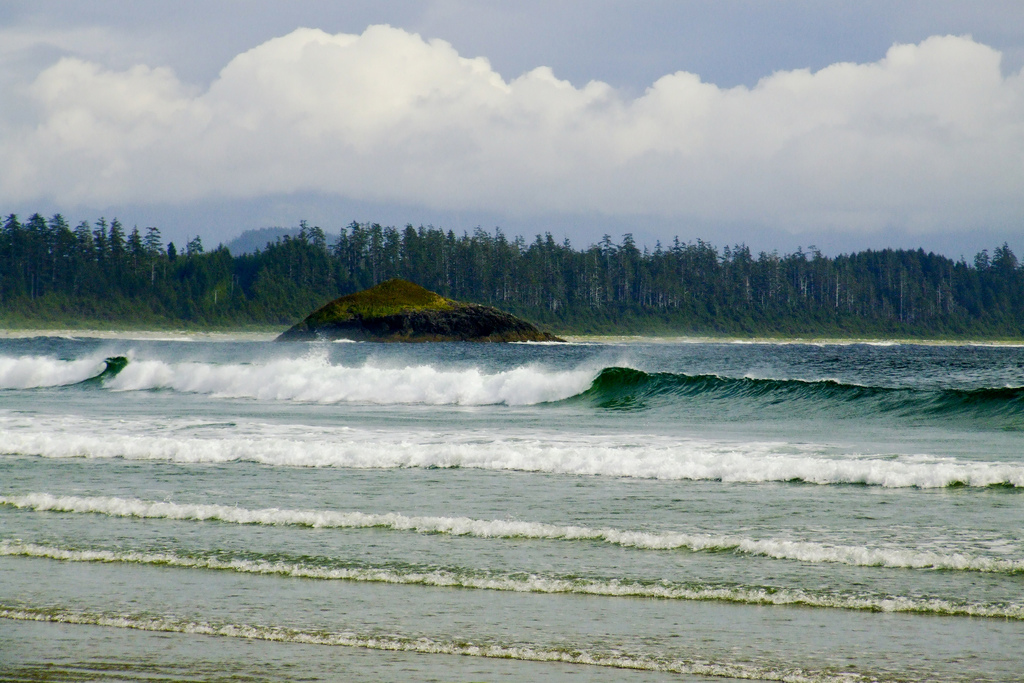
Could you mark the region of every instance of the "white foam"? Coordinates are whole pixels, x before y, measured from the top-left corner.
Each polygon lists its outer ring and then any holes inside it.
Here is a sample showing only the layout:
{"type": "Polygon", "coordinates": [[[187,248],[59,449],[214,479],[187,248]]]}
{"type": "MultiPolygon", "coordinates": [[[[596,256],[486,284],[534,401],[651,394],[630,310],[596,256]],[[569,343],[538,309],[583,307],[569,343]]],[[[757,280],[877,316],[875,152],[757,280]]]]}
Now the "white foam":
{"type": "Polygon", "coordinates": [[[356,647],[375,650],[457,655],[539,662],[549,662],[751,680],[784,681],[791,683],[852,683],[879,679],[855,673],[815,671],[796,668],[790,663],[776,668],[745,663],[717,662],[688,657],[684,659],[629,653],[616,649],[607,652],[563,645],[551,648],[528,644],[473,643],[471,638],[457,640],[434,640],[423,635],[409,636],[372,633],[308,631],[263,625],[221,624],[181,619],[171,616],[139,616],[127,614],[102,614],[57,608],[8,607],[0,605],[0,618],[29,621],[103,626],[153,632],[180,633],[315,645],[356,647]]]}
{"type": "Polygon", "coordinates": [[[33,493],[25,495],[0,496],[0,504],[30,510],[104,514],[108,516],[197,521],[214,520],[235,524],[290,525],[318,528],[374,528],[484,538],[556,540],[573,541],[584,540],[646,550],[732,551],[744,554],[814,563],[837,563],[858,566],[1016,573],[1024,571],[1024,561],[978,556],[960,552],[923,551],[905,548],[872,548],[861,546],[835,545],[784,539],[753,539],[728,535],[700,533],[663,533],[503,520],[482,520],[463,517],[408,516],[397,513],[376,514],[315,510],[249,509],[232,506],[147,501],[114,497],[55,496],[47,493],[33,493]]]}
{"type": "Polygon", "coordinates": [[[544,346],[558,346],[562,347],[567,346],[579,346],[596,345],[595,343],[567,341],[513,341],[507,343],[521,345],[544,346]]]}
{"type": "Polygon", "coordinates": [[[525,405],[565,399],[586,390],[598,372],[592,369],[561,371],[525,366],[501,372],[487,373],[477,368],[447,369],[426,365],[398,367],[380,367],[369,363],[359,366],[331,365],[321,353],[306,358],[277,360],[261,364],[168,363],[156,360],[135,360],[104,386],[119,391],[165,389],[224,397],[328,403],[359,402],[382,404],[446,404],[479,405],[494,404],[525,405]]]}
{"type": "Polygon", "coordinates": [[[44,329],[42,330],[0,330],[0,339],[53,338],[72,340],[94,339],[128,341],[211,342],[260,341],[272,341],[277,337],[277,333],[236,331],[227,332],[154,331],[138,330],[92,330],[80,329],[72,330],[66,329],[60,330],[44,329]]]}
{"type": "Polygon", "coordinates": [[[273,466],[363,468],[462,468],[669,480],[714,480],[726,482],[783,482],[796,480],[823,485],[844,484],[930,488],[960,484],[973,487],[1004,485],[1024,487],[1024,465],[920,456],[835,455],[828,446],[763,442],[729,442],[636,435],[580,435],[475,431],[432,432],[405,430],[400,433],[327,428],[255,426],[247,423],[202,438],[191,431],[186,435],[177,434],[172,422],[155,433],[151,423],[34,416],[30,419],[0,415],[0,453],[50,457],[117,458],[185,463],[250,462],[273,466]]]}
{"type": "Polygon", "coordinates": [[[796,605],[820,608],[951,615],[1024,620],[1024,604],[976,604],[908,597],[819,594],[797,589],[770,589],[758,587],[736,587],[697,586],[668,582],[646,583],[619,580],[549,577],[531,574],[527,577],[493,572],[479,573],[441,569],[396,569],[392,567],[330,567],[298,562],[229,559],[219,556],[183,556],[166,552],[156,553],[74,549],[4,540],[0,542],[0,556],[29,557],[71,562],[121,563],[166,566],[187,569],[199,569],[322,580],[335,580],[547,594],[567,593],[608,597],[637,597],[672,600],[720,601],[758,605],[796,605]]]}
{"type": "Polygon", "coordinates": [[[91,358],[69,361],[47,356],[22,356],[18,357],[0,356],[0,389],[26,389],[59,386],[74,384],[96,376],[106,368],[103,358],[91,358]]]}
{"type": "Polygon", "coordinates": [[[188,569],[201,569],[319,580],[335,580],[547,594],[565,593],[609,597],[636,597],[671,600],[720,601],[743,604],[785,606],[792,605],[820,608],[902,613],[916,613],[1024,620],[1024,604],[987,604],[959,603],[943,599],[910,597],[821,594],[797,589],[773,589],[758,587],[689,585],[662,581],[651,583],[601,579],[511,575],[489,572],[484,574],[440,569],[396,569],[392,567],[328,567],[278,560],[227,559],[216,556],[182,556],[166,552],[148,553],[101,550],[80,550],[13,541],[0,541],[0,556],[30,557],[72,562],[122,563],[167,566],[188,569]]]}

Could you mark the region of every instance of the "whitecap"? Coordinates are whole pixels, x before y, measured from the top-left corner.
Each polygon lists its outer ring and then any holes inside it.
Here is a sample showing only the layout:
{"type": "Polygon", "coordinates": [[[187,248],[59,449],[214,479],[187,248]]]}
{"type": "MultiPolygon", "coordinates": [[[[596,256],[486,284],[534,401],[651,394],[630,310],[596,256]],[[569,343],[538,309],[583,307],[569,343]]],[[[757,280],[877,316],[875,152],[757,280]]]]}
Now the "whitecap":
{"type": "Polygon", "coordinates": [[[438,368],[431,365],[410,365],[402,367],[380,367],[370,364],[358,366],[331,365],[322,354],[312,354],[306,358],[278,360],[262,364],[239,364],[217,365],[195,362],[171,363],[155,360],[136,360],[104,386],[119,391],[163,389],[212,395],[216,397],[327,403],[359,402],[379,404],[484,405],[492,404],[525,405],[561,400],[577,394],[589,387],[597,372],[589,369],[558,371],[526,366],[498,372],[486,372],[477,368],[455,369],[438,368]]]}
{"type": "Polygon", "coordinates": [[[104,359],[100,357],[75,360],[63,360],[48,356],[22,356],[18,357],[0,356],[0,389],[24,389],[61,386],[75,384],[98,375],[105,367],[104,359]]]}
{"type": "Polygon", "coordinates": [[[720,534],[639,531],[505,520],[484,520],[461,517],[429,516],[409,516],[398,513],[377,514],[352,511],[257,509],[205,504],[188,504],[107,497],[54,496],[45,492],[0,497],[0,504],[29,510],[102,514],[113,517],[201,521],[213,520],[236,524],[307,526],[313,528],[381,528],[389,530],[483,538],[573,541],[593,541],[643,550],[733,551],[742,554],[813,563],[838,563],[857,566],[876,566],[913,569],[933,569],[1009,573],[1024,572],[1024,561],[972,555],[956,551],[925,551],[908,548],[877,548],[819,543],[776,538],[756,539],[720,534]]]}

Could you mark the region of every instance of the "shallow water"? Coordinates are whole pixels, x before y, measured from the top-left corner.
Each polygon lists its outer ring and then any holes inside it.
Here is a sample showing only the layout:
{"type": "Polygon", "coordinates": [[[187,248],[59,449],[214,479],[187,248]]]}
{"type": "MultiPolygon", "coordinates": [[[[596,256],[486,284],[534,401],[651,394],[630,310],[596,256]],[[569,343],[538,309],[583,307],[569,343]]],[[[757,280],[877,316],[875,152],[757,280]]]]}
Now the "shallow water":
{"type": "Polygon", "coordinates": [[[1024,457],[1024,348],[975,346],[732,344],[728,343],[520,345],[275,344],[268,342],[37,337],[0,339],[0,670],[6,678],[310,680],[658,680],[748,678],[770,680],[1019,680],[1024,674],[1018,646],[1024,639],[1024,457]]]}

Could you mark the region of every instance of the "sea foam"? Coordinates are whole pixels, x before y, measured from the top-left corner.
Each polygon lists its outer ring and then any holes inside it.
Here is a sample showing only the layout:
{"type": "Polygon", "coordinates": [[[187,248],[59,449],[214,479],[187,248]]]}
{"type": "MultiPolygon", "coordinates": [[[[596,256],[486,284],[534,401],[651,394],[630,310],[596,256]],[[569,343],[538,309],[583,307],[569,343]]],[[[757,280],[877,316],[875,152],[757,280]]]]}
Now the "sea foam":
{"type": "Polygon", "coordinates": [[[41,558],[67,562],[119,563],[221,571],[320,580],[333,580],[547,594],[565,593],[606,597],[636,597],[670,600],[720,601],[756,605],[794,605],[819,608],[912,613],[1024,620],[1024,604],[991,604],[963,603],[940,599],[896,596],[853,595],[767,587],[719,586],[660,581],[646,582],[612,579],[513,574],[442,568],[418,568],[385,566],[340,566],[311,563],[308,557],[301,560],[235,558],[220,554],[181,555],[170,552],[141,552],[67,548],[14,541],[0,541],[0,556],[41,558]]]}
{"type": "Polygon", "coordinates": [[[22,356],[18,357],[0,356],[0,389],[26,389],[61,386],[75,384],[99,375],[106,366],[103,357],[67,361],[47,356],[22,356]]]}
{"type": "Polygon", "coordinates": [[[879,679],[855,673],[815,671],[786,666],[776,668],[748,663],[705,660],[690,657],[680,659],[630,653],[619,650],[605,651],[563,646],[551,647],[520,643],[508,644],[475,640],[470,636],[456,640],[436,640],[420,634],[413,636],[398,634],[310,631],[272,626],[231,623],[215,623],[164,616],[95,613],[59,608],[38,608],[0,605],[0,618],[41,622],[93,625],[153,632],[192,634],[313,645],[358,647],[375,650],[443,654],[542,662],[550,662],[752,680],[783,681],[790,683],[852,683],[879,679]]]}
{"type": "Polygon", "coordinates": [[[315,528],[373,528],[482,538],[592,541],[645,550],[731,551],[742,554],[813,563],[840,563],[850,565],[1008,573],[1024,573],[1024,561],[978,556],[955,551],[943,552],[898,548],[874,548],[777,539],[755,539],[720,534],[637,531],[520,521],[475,519],[463,517],[409,516],[397,513],[371,514],[355,511],[344,512],[316,510],[248,509],[232,506],[147,501],[114,497],[55,496],[47,493],[0,497],[0,505],[42,511],[103,514],[118,517],[199,521],[212,520],[237,524],[305,526],[315,528]]]}
{"type": "Polygon", "coordinates": [[[494,404],[523,405],[562,400],[580,393],[589,387],[597,372],[591,369],[559,371],[527,366],[491,373],[476,368],[448,369],[425,365],[411,365],[403,367],[379,367],[372,364],[357,366],[330,365],[325,358],[314,356],[304,358],[276,360],[261,364],[168,363],[157,360],[135,360],[116,377],[104,383],[107,388],[122,391],[164,389],[224,397],[328,403],[359,402],[381,404],[481,405],[494,404]]]}
{"type": "Polygon", "coordinates": [[[0,416],[0,453],[58,458],[112,458],[194,464],[244,462],[273,466],[379,469],[408,468],[455,468],[667,480],[707,480],[743,483],[798,481],[823,485],[854,484],[888,487],[940,488],[953,485],[972,487],[1003,486],[1024,487],[1024,465],[923,456],[834,455],[824,445],[759,442],[734,442],[633,435],[570,435],[535,432],[519,435],[506,429],[498,432],[466,430],[451,432],[403,431],[400,436],[384,431],[325,428],[281,428],[244,424],[224,428],[203,437],[168,427],[155,434],[148,423],[92,421],[73,417],[48,419],[0,416]]]}

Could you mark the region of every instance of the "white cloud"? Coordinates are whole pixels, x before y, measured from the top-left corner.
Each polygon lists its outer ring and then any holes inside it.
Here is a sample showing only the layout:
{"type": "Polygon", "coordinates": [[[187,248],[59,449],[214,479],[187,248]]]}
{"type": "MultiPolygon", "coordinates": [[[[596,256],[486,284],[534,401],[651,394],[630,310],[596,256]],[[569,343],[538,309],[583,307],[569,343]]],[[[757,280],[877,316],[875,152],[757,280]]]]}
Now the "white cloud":
{"type": "Polygon", "coordinates": [[[236,56],[205,91],[181,83],[169,69],[140,66],[115,71],[78,58],[64,58],[38,75],[26,92],[35,119],[28,125],[8,120],[0,131],[0,199],[8,203],[41,200],[81,204],[179,202],[214,197],[252,197],[275,193],[308,192],[445,209],[537,214],[552,211],[658,215],[716,221],[746,221],[792,229],[877,229],[890,226],[922,231],[1011,224],[1024,218],[1024,75],[1002,76],[999,52],[965,37],[934,37],[916,45],[896,45],[879,62],[775,73],[751,88],[722,89],[686,72],[665,75],[634,100],[597,81],[577,89],[542,66],[507,82],[483,59],[461,58],[451,45],[386,26],[372,26],[359,36],[300,29],[236,56]]]}

